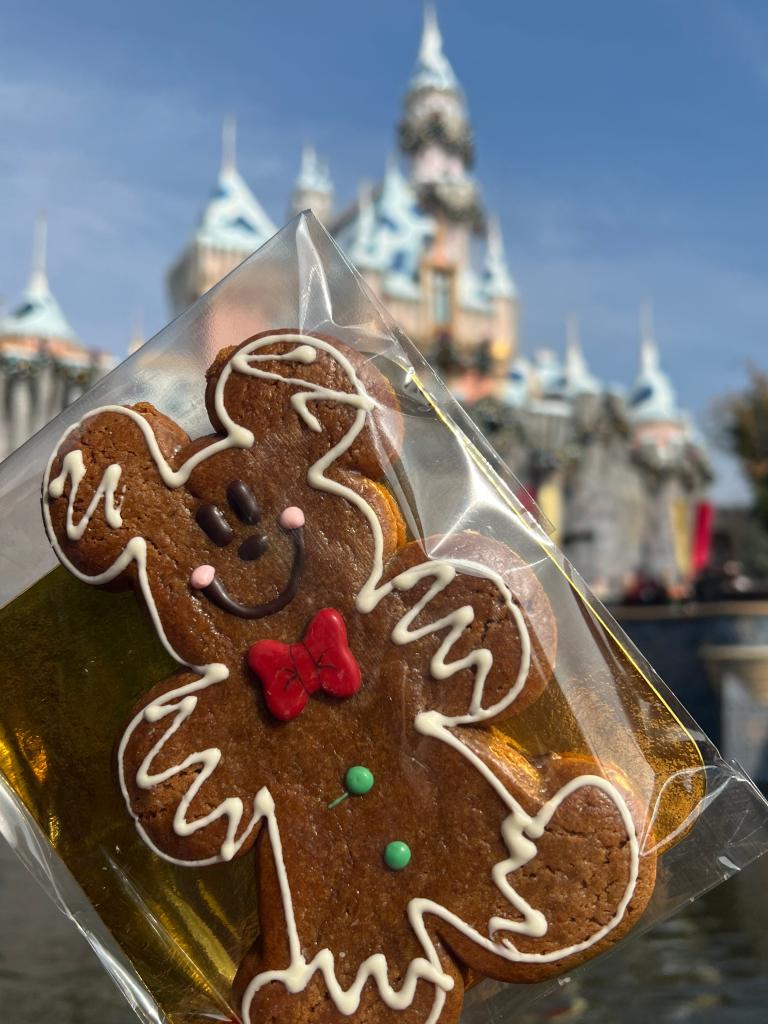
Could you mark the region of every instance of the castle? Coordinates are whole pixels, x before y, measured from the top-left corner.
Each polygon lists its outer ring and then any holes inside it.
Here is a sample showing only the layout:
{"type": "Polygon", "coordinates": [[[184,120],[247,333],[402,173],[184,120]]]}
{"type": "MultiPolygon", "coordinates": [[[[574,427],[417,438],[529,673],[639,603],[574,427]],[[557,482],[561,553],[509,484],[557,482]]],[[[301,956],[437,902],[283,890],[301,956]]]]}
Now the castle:
{"type": "MultiPolygon", "coordinates": [[[[472,171],[474,150],[466,97],[445,51],[434,8],[427,6],[416,66],[406,89],[398,132],[399,158],[389,158],[379,185],[362,184],[355,200],[339,212],[334,211],[334,191],[327,164],[307,145],[289,202],[290,215],[310,207],[407,334],[437,367],[464,406],[496,446],[522,484],[521,496],[534,495],[549,529],[600,595],[610,599],[649,591],[683,596],[706,555],[707,507],[701,498],[709,476],[705,452],[687,416],[679,409],[671,383],[661,368],[649,317],[643,326],[638,376],[627,396],[605,388],[588,370],[573,321],[564,359],[547,350],[526,357],[519,351],[517,290],[508,267],[499,222],[486,208],[472,171]]],[[[31,281],[18,307],[0,321],[0,457],[9,452],[110,368],[110,358],[81,345],[50,290],[46,273],[44,227],[40,227],[31,281]]],[[[215,187],[194,230],[169,270],[167,284],[172,313],[182,312],[279,229],[237,170],[234,122],[225,123],[222,159],[215,187]]]]}
{"type": "Polygon", "coordinates": [[[47,225],[42,219],[37,223],[32,270],[27,287],[18,305],[7,316],[0,316],[0,459],[4,458],[105,374],[115,361],[106,353],[89,349],[81,344],[50,289],[46,268],[47,225]]]}

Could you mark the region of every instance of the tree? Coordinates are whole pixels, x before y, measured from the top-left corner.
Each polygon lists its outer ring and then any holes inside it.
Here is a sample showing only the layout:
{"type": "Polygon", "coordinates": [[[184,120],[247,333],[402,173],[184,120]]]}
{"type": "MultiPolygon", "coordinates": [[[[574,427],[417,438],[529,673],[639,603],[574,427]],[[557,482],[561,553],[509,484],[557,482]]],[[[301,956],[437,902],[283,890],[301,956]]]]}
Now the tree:
{"type": "Polygon", "coordinates": [[[750,382],[745,390],[726,399],[723,408],[723,430],[725,445],[739,460],[752,486],[755,499],[755,511],[763,527],[768,529],[768,374],[753,367],[749,369],[750,382]]]}

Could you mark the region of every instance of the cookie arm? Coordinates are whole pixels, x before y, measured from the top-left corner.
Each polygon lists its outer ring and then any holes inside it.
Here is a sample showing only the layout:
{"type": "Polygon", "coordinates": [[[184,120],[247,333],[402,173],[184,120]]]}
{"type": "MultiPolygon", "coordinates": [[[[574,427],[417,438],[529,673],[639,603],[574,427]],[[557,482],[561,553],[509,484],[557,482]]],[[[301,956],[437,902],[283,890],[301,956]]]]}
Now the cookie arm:
{"type": "Polygon", "coordinates": [[[465,533],[441,537],[435,536],[403,546],[388,563],[378,613],[387,616],[393,645],[388,658],[405,663],[412,689],[421,693],[422,705],[453,725],[487,724],[494,718],[518,713],[538,698],[552,678],[557,644],[555,617],[542,587],[532,570],[504,544],[475,534],[465,533]]]}
{"type": "Polygon", "coordinates": [[[211,709],[199,707],[209,689],[225,683],[229,673],[223,665],[209,665],[204,676],[183,670],[157,686],[134,713],[116,750],[118,782],[138,831],[154,852],[173,863],[202,866],[230,860],[249,851],[258,833],[262,817],[251,790],[242,789],[219,768],[224,756],[222,749],[206,742],[211,709]]]}

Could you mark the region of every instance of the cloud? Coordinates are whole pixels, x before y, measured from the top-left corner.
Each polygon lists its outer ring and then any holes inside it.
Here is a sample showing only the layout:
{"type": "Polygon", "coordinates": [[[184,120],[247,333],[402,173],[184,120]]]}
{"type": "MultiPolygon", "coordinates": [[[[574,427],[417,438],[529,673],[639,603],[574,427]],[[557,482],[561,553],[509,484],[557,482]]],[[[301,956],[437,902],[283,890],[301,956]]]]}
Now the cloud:
{"type": "MultiPolygon", "coordinates": [[[[216,173],[222,89],[191,84],[149,88],[139,71],[125,88],[69,60],[57,67],[5,65],[0,86],[0,120],[5,128],[0,154],[0,292],[15,300],[26,279],[35,211],[45,206],[50,214],[50,277],[65,311],[86,343],[123,353],[138,306],[150,331],[158,329],[169,319],[162,288],[165,272],[188,236],[216,173]]],[[[567,167],[539,176],[530,166],[517,177],[508,172],[515,164],[496,138],[483,143],[482,183],[492,206],[498,208],[506,234],[509,263],[523,296],[523,347],[561,347],[566,313],[579,313],[585,350],[594,371],[605,380],[630,384],[637,365],[639,301],[653,299],[662,357],[684,404],[692,406],[705,426],[709,404],[718,393],[741,386],[745,361],[762,356],[768,285],[745,261],[739,239],[728,241],[729,204],[689,195],[675,180],[642,182],[642,171],[601,170],[598,152],[571,173],[567,167]]],[[[246,93],[248,120],[239,136],[240,167],[271,215],[278,221],[287,204],[301,141],[311,136],[331,159],[340,207],[352,196],[357,175],[377,176],[392,142],[390,119],[352,115],[346,106],[316,100],[319,114],[310,121],[304,101],[288,116],[276,96],[246,93]]],[[[737,8],[729,46],[746,46],[755,75],[768,68],[768,36],[758,24],[755,39],[737,8]]]]}
{"type": "MultiPolygon", "coordinates": [[[[0,85],[0,120],[6,126],[0,164],[3,187],[0,197],[0,293],[15,302],[27,276],[33,219],[38,210],[46,209],[50,219],[49,274],[55,293],[86,344],[123,353],[136,309],[142,306],[146,324],[155,331],[168,319],[162,289],[165,271],[188,236],[215,177],[218,159],[219,111],[199,107],[180,94],[110,88],[81,75],[54,78],[8,75],[0,85]]],[[[284,169],[281,158],[272,152],[251,152],[252,138],[241,149],[241,162],[250,181],[280,180],[284,169]]]]}
{"type": "Polygon", "coordinates": [[[693,235],[678,227],[679,209],[661,196],[633,196],[630,204],[619,192],[595,198],[587,194],[574,199],[535,193],[521,196],[506,216],[508,259],[523,296],[525,344],[557,344],[564,334],[564,318],[571,310],[580,313],[585,347],[598,373],[619,375],[627,384],[634,370],[639,337],[638,310],[643,299],[652,299],[662,356],[689,404],[703,405],[725,388],[739,385],[745,362],[763,354],[768,303],[768,279],[755,269],[739,265],[727,243],[693,235]]]}
{"type": "MultiPolygon", "coordinates": [[[[692,410],[705,437],[713,444],[711,425],[713,405],[723,393],[743,388],[747,362],[764,362],[768,314],[768,278],[755,269],[739,266],[728,245],[706,237],[696,238],[678,226],[680,210],[660,196],[633,196],[630,204],[621,190],[569,199],[560,193],[551,195],[532,186],[510,190],[517,202],[506,213],[508,259],[522,296],[522,347],[529,351],[537,347],[564,348],[565,318],[572,311],[579,315],[583,349],[593,371],[607,383],[630,387],[639,364],[639,305],[645,299],[652,299],[663,368],[669,373],[681,405],[692,410]]],[[[750,500],[749,490],[734,459],[713,448],[713,463],[717,473],[715,500],[743,504],[750,500]]]]}

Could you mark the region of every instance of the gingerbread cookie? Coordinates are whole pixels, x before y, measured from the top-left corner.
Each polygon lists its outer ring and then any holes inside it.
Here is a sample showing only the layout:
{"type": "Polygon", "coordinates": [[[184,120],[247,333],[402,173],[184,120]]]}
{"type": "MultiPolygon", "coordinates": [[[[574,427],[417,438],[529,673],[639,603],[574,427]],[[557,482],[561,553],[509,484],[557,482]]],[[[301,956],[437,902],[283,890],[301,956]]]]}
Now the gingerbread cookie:
{"type": "Polygon", "coordinates": [[[117,750],[119,783],[138,831],[157,855],[195,870],[255,851],[261,936],[234,979],[243,1024],[329,1022],[448,1024],[459,1020],[467,973],[512,981],[536,981],[567,970],[623,936],[642,912],[654,887],[655,859],[640,854],[641,817],[626,779],[599,762],[567,754],[534,761],[502,738],[492,724],[534,702],[551,680],[558,642],[552,609],[534,573],[504,545],[472,533],[407,542],[402,516],[382,477],[401,444],[402,421],[392,388],[366,357],[330,338],[285,331],[260,335],[220,354],[209,372],[206,400],[214,434],[195,440],[150,405],[99,408],[66,432],[53,455],[45,477],[43,509],[49,537],[61,561],[85,583],[136,588],[179,672],[156,686],[132,715],[117,750]]]}

